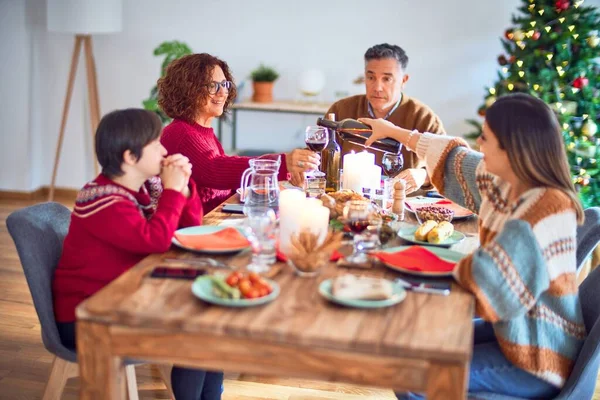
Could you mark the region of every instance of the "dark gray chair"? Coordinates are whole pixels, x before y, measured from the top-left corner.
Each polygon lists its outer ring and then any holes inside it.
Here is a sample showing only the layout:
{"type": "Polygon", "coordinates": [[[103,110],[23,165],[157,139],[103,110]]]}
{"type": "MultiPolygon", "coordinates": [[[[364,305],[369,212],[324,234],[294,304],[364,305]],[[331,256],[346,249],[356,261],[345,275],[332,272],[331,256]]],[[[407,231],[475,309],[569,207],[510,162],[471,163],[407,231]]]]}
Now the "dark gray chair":
{"type": "MultiPolygon", "coordinates": [[[[67,380],[72,377],[78,376],[77,356],[75,352],[62,345],[54,316],[51,285],[54,272],[62,252],[63,242],[68,230],[71,212],[65,206],[54,202],[48,202],[24,208],[11,213],[7,218],[6,223],[10,234],[15,244],[33,300],[34,306],[41,325],[42,340],[46,349],[56,356],[53,361],[51,372],[43,396],[43,400],[59,400],[67,380]]],[[[126,376],[129,400],[138,400],[137,386],[134,365],[126,365],[126,376]]],[[[170,379],[165,379],[165,370],[161,369],[161,374],[170,391],[170,379]]]]}
{"type": "Polygon", "coordinates": [[[578,271],[592,252],[600,242],[600,207],[591,207],[583,211],[585,214],[585,219],[584,224],[578,227],[577,232],[577,250],[576,252],[577,266],[578,271]]]}
{"type": "MultiPolygon", "coordinates": [[[[600,267],[598,267],[583,281],[579,288],[579,294],[582,307],[584,321],[588,334],[574,367],[565,385],[556,399],[565,400],[592,400],[600,366],[600,267]]],[[[488,393],[469,394],[469,399],[486,400],[522,400],[518,398],[488,393]]]]}

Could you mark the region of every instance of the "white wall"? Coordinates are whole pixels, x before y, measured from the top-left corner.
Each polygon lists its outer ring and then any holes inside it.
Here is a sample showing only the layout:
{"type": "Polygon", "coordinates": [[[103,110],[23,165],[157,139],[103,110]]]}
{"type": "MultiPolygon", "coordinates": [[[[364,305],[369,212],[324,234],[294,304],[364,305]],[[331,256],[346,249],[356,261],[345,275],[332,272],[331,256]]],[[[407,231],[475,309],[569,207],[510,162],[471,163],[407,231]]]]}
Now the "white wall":
{"type": "MultiPolygon", "coordinates": [[[[405,92],[429,104],[442,118],[448,131],[453,134],[465,133],[464,119],[473,117],[482,100],[484,86],[494,80],[497,68],[496,58],[502,51],[499,38],[510,24],[510,17],[520,4],[521,0],[463,0],[459,2],[436,0],[381,0],[368,3],[357,0],[306,0],[299,2],[272,0],[174,0],[167,3],[157,0],[124,0],[124,29],[122,33],[93,37],[102,113],[125,107],[139,107],[158,77],[161,60],[151,54],[161,41],[177,39],[186,42],[195,51],[215,54],[228,62],[238,82],[247,78],[249,72],[261,62],[275,66],[282,74],[275,87],[275,96],[280,99],[298,99],[297,78],[307,68],[316,67],[324,71],[328,80],[320,101],[333,101],[335,91],[359,92],[363,90],[350,82],[363,71],[363,52],[374,43],[389,42],[403,46],[410,57],[409,72],[412,76],[405,92]]],[[[2,145],[0,152],[0,190],[30,190],[49,184],[74,39],[70,36],[45,32],[45,0],[0,0],[0,41],[2,52],[0,65],[0,130],[2,145]]],[[[57,182],[58,186],[77,188],[93,177],[91,134],[87,112],[83,57],[80,61],[57,182]]],[[[243,112],[238,114],[238,147],[283,150],[302,145],[301,131],[317,117],[243,112]]],[[[231,144],[228,128],[223,142],[226,148],[231,144]]],[[[587,4],[600,5],[600,0],[587,0],[587,4]]],[[[248,84],[241,97],[250,96],[248,84]]]]}

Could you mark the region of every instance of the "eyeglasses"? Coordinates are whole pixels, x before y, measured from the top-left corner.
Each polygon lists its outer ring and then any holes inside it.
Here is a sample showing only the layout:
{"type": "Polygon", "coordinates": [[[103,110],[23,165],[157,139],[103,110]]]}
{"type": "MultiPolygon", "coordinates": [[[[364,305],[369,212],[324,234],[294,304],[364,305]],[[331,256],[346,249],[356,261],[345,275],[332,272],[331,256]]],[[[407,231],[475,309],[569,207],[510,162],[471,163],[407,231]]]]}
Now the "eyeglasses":
{"type": "Polygon", "coordinates": [[[220,82],[213,81],[210,83],[205,85],[209,88],[208,89],[209,94],[213,95],[219,92],[219,91],[222,87],[228,91],[232,88],[234,87],[234,83],[232,81],[224,80],[220,82]]]}

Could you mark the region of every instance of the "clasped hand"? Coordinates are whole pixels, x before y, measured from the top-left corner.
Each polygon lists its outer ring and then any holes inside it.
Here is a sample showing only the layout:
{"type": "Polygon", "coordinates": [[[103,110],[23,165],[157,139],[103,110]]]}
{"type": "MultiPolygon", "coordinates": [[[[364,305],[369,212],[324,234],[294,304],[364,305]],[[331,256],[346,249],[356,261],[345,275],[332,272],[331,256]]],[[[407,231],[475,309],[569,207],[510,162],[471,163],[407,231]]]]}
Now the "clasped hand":
{"type": "Polygon", "coordinates": [[[162,167],[160,175],[161,181],[162,179],[163,188],[170,189],[183,193],[187,198],[190,194],[188,186],[192,171],[192,166],[188,158],[180,154],[173,154],[173,155],[166,157],[162,160],[162,167]]]}

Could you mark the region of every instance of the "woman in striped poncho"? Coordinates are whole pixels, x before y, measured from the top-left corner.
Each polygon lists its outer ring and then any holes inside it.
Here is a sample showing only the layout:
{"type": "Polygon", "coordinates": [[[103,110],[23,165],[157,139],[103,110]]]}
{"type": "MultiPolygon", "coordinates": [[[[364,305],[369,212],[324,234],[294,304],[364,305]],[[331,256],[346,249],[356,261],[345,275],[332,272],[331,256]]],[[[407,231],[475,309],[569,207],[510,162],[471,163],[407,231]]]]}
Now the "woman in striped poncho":
{"type": "MultiPolygon", "coordinates": [[[[477,140],[481,152],[472,151],[462,139],[405,130],[382,120],[360,119],[373,127],[373,134],[368,143],[384,137],[390,137],[415,150],[420,158],[424,159],[433,184],[445,196],[477,213],[480,221],[480,248],[460,261],[455,268],[454,275],[459,284],[475,296],[477,313],[486,323],[476,324],[473,357],[470,367],[469,393],[490,392],[526,398],[552,398],[559,392],[569,375],[586,336],[576,284],[576,227],[583,222],[583,212],[572,183],[558,119],[547,105],[537,98],[524,94],[515,94],[500,98],[488,109],[482,135],[477,140]]],[[[421,398],[413,394],[398,394],[398,398],[421,398]]]]}

